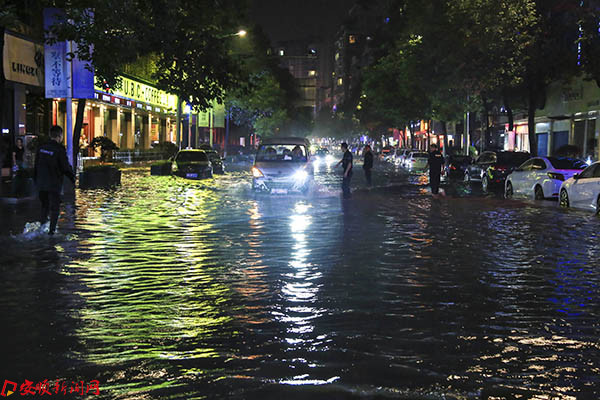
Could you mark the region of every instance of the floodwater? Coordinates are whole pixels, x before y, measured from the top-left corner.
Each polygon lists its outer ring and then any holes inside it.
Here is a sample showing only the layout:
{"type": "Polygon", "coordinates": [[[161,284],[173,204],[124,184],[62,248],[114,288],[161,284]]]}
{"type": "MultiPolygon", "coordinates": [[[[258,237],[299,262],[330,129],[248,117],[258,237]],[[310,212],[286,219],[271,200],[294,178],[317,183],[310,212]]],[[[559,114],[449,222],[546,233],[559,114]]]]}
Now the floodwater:
{"type": "Polygon", "coordinates": [[[34,221],[37,204],[0,205],[3,229],[0,255],[2,336],[0,381],[22,382],[98,382],[100,395],[91,398],[116,399],[351,399],[355,398],[444,399],[600,399],[600,260],[599,219],[589,213],[559,209],[556,203],[503,199],[499,196],[486,196],[460,182],[446,188],[447,196],[431,198],[423,176],[409,176],[388,166],[375,170],[375,188],[365,191],[361,168],[355,168],[353,199],[341,201],[338,171],[322,167],[317,174],[315,188],[307,196],[270,196],[252,194],[248,172],[235,172],[204,182],[150,176],[147,167],[125,170],[121,188],[113,191],[79,191],[75,206],[63,207],[57,238],[22,234],[26,221],[34,221]]]}

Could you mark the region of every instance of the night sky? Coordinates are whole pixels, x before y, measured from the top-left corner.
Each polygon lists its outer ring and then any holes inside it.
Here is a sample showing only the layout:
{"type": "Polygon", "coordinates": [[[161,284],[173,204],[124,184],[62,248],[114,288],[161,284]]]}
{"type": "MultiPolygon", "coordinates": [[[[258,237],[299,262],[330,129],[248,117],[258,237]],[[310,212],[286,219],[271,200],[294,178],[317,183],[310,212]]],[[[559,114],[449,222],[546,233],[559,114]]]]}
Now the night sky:
{"type": "Polygon", "coordinates": [[[251,18],[261,26],[272,42],[299,39],[314,35],[326,38],[334,34],[356,0],[253,0],[251,6],[251,18]]]}

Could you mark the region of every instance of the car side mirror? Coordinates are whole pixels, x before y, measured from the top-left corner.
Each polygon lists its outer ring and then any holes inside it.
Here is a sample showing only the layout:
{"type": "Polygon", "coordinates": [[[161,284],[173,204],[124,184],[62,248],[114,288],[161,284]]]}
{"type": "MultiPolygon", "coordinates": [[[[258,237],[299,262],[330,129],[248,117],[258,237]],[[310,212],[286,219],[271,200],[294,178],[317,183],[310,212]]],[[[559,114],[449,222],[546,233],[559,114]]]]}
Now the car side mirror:
{"type": "Polygon", "coordinates": [[[573,178],[576,180],[578,180],[580,178],[580,174],[576,174],[572,176],[574,177],[573,178]]]}

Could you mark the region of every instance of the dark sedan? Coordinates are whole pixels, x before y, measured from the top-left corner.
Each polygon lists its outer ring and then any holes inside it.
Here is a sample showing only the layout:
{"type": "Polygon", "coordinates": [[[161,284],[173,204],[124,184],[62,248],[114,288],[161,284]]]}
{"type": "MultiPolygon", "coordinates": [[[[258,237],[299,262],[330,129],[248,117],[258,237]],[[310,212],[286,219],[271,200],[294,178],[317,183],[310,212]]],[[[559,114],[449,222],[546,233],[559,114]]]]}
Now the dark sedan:
{"type": "Polygon", "coordinates": [[[467,155],[448,155],[445,163],[443,172],[446,179],[463,179],[466,169],[472,162],[472,158],[467,155]]]}
{"type": "Polygon", "coordinates": [[[175,157],[172,166],[172,170],[174,175],[186,178],[193,179],[212,178],[212,165],[205,151],[193,149],[187,149],[185,150],[180,150],[175,157]]]}
{"type": "Polygon", "coordinates": [[[526,152],[496,151],[485,151],[470,165],[466,169],[464,177],[464,181],[481,181],[484,192],[493,186],[503,187],[506,178],[510,173],[524,162],[530,158],[530,154],[526,152]]]}

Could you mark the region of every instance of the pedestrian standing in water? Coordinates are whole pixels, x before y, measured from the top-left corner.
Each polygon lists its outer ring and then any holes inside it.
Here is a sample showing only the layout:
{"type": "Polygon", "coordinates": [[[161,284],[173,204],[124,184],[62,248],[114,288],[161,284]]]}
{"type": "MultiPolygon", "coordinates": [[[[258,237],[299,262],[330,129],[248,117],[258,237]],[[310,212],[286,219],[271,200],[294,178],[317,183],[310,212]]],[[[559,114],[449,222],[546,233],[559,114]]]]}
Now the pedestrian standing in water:
{"type": "Polygon", "coordinates": [[[12,153],[13,163],[13,170],[16,171],[24,168],[24,151],[25,151],[22,138],[18,138],[16,142],[16,146],[12,153]]]}
{"type": "Polygon", "coordinates": [[[373,167],[373,153],[372,153],[370,145],[367,144],[364,148],[363,155],[363,168],[365,175],[367,186],[371,187],[372,185],[372,178],[371,171],[373,167]]]}
{"type": "Polygon", "coordinates": [[[64,176],[67,176],[75,185],[75,175],[68,161],[65,147],[62,145],[63,135],[63,129],[58,126],[51,126],[49,134],[50,138],[49,142],[40,146],[35,156],[34,178],[39,190],[39,196],[41,203],[41,223],[45,224],[50,216],[49,234],[53,235],[55,232],[59,215],[62,187],[64,176]]]}
{"type": "Polygon", "coordinates": [[[428,162],[430,183],[431,191],[433,195],[437,195],[439,190],[440,181],[441,173],[442,166],[444,165],[444,159],[442,153],[438,149],[436,144],[431,144],[428,162]]]}
{"type": "Polygon", "coordinates": [[[351,196],[350,187],[350,183],[352,175],[352,169],[353,157],[351,152],[349,151],[347,143],[343,142],[341,145],[341,149],[343,153],[343,158],[338,162],[336,166],[342,165],[343,169],[343,179],[342,184],[343,198],[348,200],[351,196]]]}

